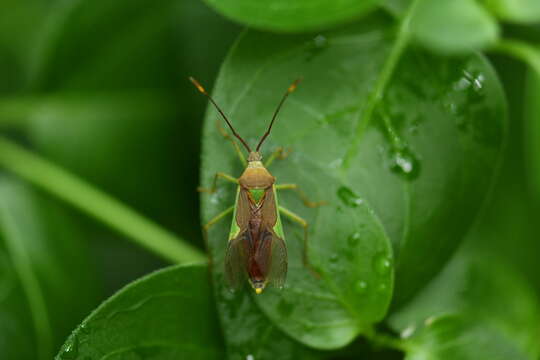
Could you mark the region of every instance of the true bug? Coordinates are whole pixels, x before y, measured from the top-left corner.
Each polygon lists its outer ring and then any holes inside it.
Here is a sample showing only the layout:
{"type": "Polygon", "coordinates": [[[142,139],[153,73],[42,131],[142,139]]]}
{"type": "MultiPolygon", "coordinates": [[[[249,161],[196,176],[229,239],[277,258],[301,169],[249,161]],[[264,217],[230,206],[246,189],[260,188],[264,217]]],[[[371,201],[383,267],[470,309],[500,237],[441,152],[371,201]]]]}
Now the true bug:
{"type": "Polygon", "coordinates": [[[225,260],[225,273],[227,281],[232,288],[239,288],[247,273],[249,282],[256,293],[260,294],[269,282],[278,288],[284,286],[287,270],[287,253],[280,213],[304,227],[304,237],[303,256],[304,264],[309,265],[307,255],[308,223],[299,216],[283,207],[278,205],[277,190],[292,189],[297,191],[306,206],[313,207],[323,204],[310,202],[295,184],[275,184],[275,179],[266,168],[278,157],[283,157],[283,148],[277,149],[263,165],[260,148],[270,133],[275,120],[288,95],[296,89],[299,79],[290,85],[276,108],[267,130],[263,135],[253,152],[245,140],[239,135],[221,109],[198,81],[190,77],[190,80],[200,92],[206,96],[223,118],[234,136],[241,142],[248,152],[247,161],[235,140],[228,135],[223,128],[219,127],[223,136],[231,141],[246,170],[237,178],[221,172],[215,174],[211,188],[198,188],[202,192],[215,193],[218,177],[238,185],[235,204],[219,214],[202,227],[206,235],[210,227],[232,212],[233,217],[225,260]]]}

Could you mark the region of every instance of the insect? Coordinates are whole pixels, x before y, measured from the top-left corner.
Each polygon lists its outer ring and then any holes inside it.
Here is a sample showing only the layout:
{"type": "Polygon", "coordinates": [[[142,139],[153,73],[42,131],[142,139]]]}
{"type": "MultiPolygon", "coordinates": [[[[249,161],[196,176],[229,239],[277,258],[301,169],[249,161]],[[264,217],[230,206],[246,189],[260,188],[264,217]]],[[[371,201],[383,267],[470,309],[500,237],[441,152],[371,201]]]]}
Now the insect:
{"type": "Polygon", "coordinates": [[[237,192],[235,204],[219,214],[202,227],[206,233],[213,225],[233,212],[233,217],[225,259],[225,274],[227,281],[232,288],[239,288],[247,275],[248,281],[256,294],[262,293],[269,282],[280,289],[284,285],[288,267],[287,252],[280,214],[281,214],[304,227],[303,262],[311,269],[307,256],[308,244],[308,223],[299,216],[283,207],[278,205],[277,190],[294,189],[301,198],[306,206],[315,207],[324,204],[309,201],[296,184],[278,184],[267,168],[275,159],[285,157],[283,148],[278,148],[263,164],[260,148],[270,133],[277,116],[287,97],[295,90],[300,79],[293,82],[287,90],[278,105],[267,129],[253,151],[247,143],[235,130],[231,123],[220,108],[199,82],[190,76],[190,80],[201,93],[205,95],[214,106],[225,121],[232,133],[248,151],[247,161],[236,141],[222,128],[218,127],[224,137],[231,141],[245,169],[239,179],[219,171],[215,174],[211,188],[199,188],[198,191],[212,193],[216,191],[218,178],[237,184],[237,192]]]}

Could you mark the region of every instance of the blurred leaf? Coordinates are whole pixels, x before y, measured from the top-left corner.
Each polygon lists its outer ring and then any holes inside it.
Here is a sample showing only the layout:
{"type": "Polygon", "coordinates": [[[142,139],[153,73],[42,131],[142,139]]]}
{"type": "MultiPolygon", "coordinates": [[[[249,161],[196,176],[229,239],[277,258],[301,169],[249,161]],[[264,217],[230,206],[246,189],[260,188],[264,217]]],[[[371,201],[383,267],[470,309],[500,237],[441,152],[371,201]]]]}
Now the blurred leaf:
{"type": "MultiPolygon", "coordinates": [[[[286,37],[248,31],[232,50],[223,67],[214,92],[215,99],[232,119],[238,130],[252,145],[262,133],[283,91],[294,77],[303,76],[305,80],[290,98],[265,146],[264,155],[279,146],[292,147],[294,151],[287,160],[273,164],[271,171],[281,183],[298,183],[312,199],[329,201],[329,205],[316,209],[305,209],[293,194],[282,193],[279,202],[310,221],[311,260],[323,275],[321,280],[314,279],[301,263],[301,232],[286,221],[290,268],[286,287],[282,292],[270,289],[253,301],[246,292],[231,296],[223,283],[222,273],[227,231],[225,223],[211,230],[209,244],[213,252],[215,282],[220,299],[219,309],[225,325],[261,311],[280,329],[301,342],[319,348],[336,348],[344,345],[385,315],[391,291],[393,261],[389,252],[387,234],[393,242],[397,268],[397,302],[401,303],[427,282],[443,265],[464,235],[484,198],[498,164],[505,125],[505,101],[497,79],[488,63],[481,57],[448,60],[416,50],[405,51],[394,72],[383,66],[398,39],[394,39],[393,26],[380,18],[373,22],[313,39],[308,36],[286,37]],[[374,93],[382,88],[384,96],[377,98],[374,93]],[[346,148],[359,139],[358,148],[346,148]],[[365,113],[373,106],[372,119],[365,113]],[[353,153],[348,166],[346,156],[353,153]]],[[[209,108],[205,128],[202,175],[203,185],[208,185],[217,170],[239,175],[242,170],[231,146],[216,130],[217,113],[209,108]]],[[[217,193],[203,197],[203,218],[206,222],[234,202],[234,187],[224,184],[217,193]]],[[[252,341],[261,337],[258,327],[240,329],[226,326],[225,330],[227,341],[234,337],[234,352],[245,356],[254,350],[252,341]]]]}
{"type": "Polygon", "coordinates": [[[403,309],[391,317],[389,321],[393,329],[400,332],[408,353],[406,360],[427,359],[478,359],[479,357],[493,359],[537,359],[540,354],[538,339],[540,335],[540,305],[535,294],[527,283],[510,267],[498,259],[464,248],[456,256],[442,273],[421,293],[403,309]]]}
{"type": "MultiPolygon", "coordinates": [[[[33,91],[21,99],[33,98],[31,112],[23,119],[29,122],[31,139],[46,155],[65,167],[96,184],[142,212],[191,239],[197,240],[201,236],[197,225],[197,196],[196,192],[198,160],[196,153],[200,123],[193,121],[192,103],[177,91],[180,83],[187,83],[186,78],[190,73],[180,67],[190,56],[181,43],[177,22],[185,22],[188,5],[178,6],[176,1],[162,1],[151,4],[144,0],[111,2],[82,0],[59,3],[42,26],[41,35],[33,44],[36,49],[31,67],[33,91]],[[183,147],[194,151],[182,151],[183,147]]],[[[199,68],[203,69],[206,62],[201,60],[199,68]]],[[[219,28],[213,28],[207,32],[219,32],[219,28]]],[[[228,46],[226,42],[216,48],[228,46]]],[[[203,23],[207,16],[203,13],[203,23]]]]}
{"type": "Polygon", "coordinates": [[[1,241],[0,254],[1,277],[0,284],[0,315],[2,319],[0,327],[0,344],[3,359],[50,359],[55,349],[70,330],[97,301],[97,285],[88,260],[88,251],[83,243],[84,235],[62,211],[56,204],[46,201],[25,186],[3,175],[0,179],[0,236],[1,241]]]}
{"type": "Polygon", "coordinates": [[[540,73],[536,73],[531,71],[528,77],[526,93],[525,132],[526,157],[529,183],[535,200],[540,207],[540,100],[540,73]]]}
{"type": "Polygon", "coordinates": [[[374,9],[380,0],[363,0],[359,1],[353,0],[332,1],[318,0],[270,0],[254,3],[250,0],[205,0],[205,2],[224,15],[244,25],[255,28],[279,32],[301,32],[322,29],[348,22],[357,18],[374,9]]]}
{"type": "Polygon", "coordinates": [[[58,354],[57,359],[174,359],[222,359],[224,350],[217,317],[209,284],[209,275],[206,266],[175,266],[151,274],[128,285],[106,301],[78,326],[68,339],[58,354]]]}
{"type": "Polygon", "coordinates": [[[407,10],[410,6],[412,2],[412,0],[385,0],[381,3],[381,7],[388,11],[389,12],[393,15],[397,17],[403,15],[407,10]]]}
{"type": "Polygon", "coordinates": [[[486,7],[498,17],[509,22],[520,23],[531,23],[540,22],[540,2],[536,0],[482,0],[486,7]]]}
{"type": "Polygon", "coordinates": [[[486,48],[495,43],[498,37],[498,26],[494,18],[473,0],[442,0],[436,1],[420,0],[411,21],[411,31],[420,43],[431,50],[445,54],[464,53],[469,53],[486,48]]]}
{"type": "Polygon", "coordinates": [[[2,80],[0,83],[0,92],[10,90],[10,91],[19,90],[27,85],[28,77],[28,67],[32,59],[32,55],[34,50],[34,39],[39,36],[42,25],[50,14],[50,10],[55,7],[56,0],[47,1],[37,0],[3,0],[0,4],[0,71],[2,74],[2,80]]]}

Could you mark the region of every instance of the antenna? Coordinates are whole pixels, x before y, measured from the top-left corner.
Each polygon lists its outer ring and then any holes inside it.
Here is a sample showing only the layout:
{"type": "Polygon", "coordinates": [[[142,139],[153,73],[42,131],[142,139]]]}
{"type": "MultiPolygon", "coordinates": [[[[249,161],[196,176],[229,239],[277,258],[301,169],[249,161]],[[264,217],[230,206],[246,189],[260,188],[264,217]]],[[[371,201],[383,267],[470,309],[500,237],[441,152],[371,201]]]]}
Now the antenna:
{"type": "Polygon", "coordinates": [[[287,98],[289,94],[293,92],[296,88],[298,84],[302,79],[300,78],[294,81],[289,87],[282,98],[278,106],[273,115],[272,119],[268,128],[257,145],[256,150],[258,152],[262,144],[268,136],[270,133],[274,122],[283,104],[287,98]]]}
{"type": "Polygon", "coordinates": [[[251,153],[251,149],[245,141],[235,130],[223,112],[220,108],[212,98],[206,91],[202,85],[195,79],[193,77],[189,77],[189,79],[197,89],[200,92],[206,96],[209,100],[215,107],[224,119],[231,130],[234,136],[236,136],[246,148],[247,149],[249,153],[251,153]]]}

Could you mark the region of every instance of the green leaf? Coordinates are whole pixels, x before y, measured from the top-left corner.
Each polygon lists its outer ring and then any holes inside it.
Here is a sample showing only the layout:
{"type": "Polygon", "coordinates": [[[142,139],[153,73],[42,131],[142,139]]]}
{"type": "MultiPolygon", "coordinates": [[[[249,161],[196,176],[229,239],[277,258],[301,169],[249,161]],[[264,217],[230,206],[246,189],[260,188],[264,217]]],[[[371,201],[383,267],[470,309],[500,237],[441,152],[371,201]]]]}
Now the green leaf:
{"type": "Polygon", "coordinates": [[[540,22],[540,3],[536,0],[482,0],[486,7],[498,17],[509,22],[526,24],[531,23],[540,22]]]}
{"type": "Polygon", "coordinates": [[[202,241],[197,224],[198,199],[196,194],[200,131],[203,100],[193,91],[186,78],[191,74],[204,79],[213,78],[224,55],[239,30],[197,1],[161,1],[150,4],[146,0],[92,1],[60,1],[39,25],[39,37],[26,39],[34,51],[26,61],[31,85],[21,92],[0,98],[0,122],[28,124],[30,140],[44,155],[164,225],[190,239],[202,241]],[[215,43],[209,49],[205,46],[210,41],[215,43]],[[197,33],[197,41],[193,41],[193,33],[197,33]]]}
{"type": "Polygon", "coordinates": [[[468,53],[487,48],[495,43],[498,37],[498,26],[494,18],[473,0],[442,0],[436,1],[420,0],[411,22],[410,28],[417,41],[431,50],[445,54],[468,53]]]}
{"type": "MultiPolygon", "coordinates": [[[[302,343],[317,348],[337,348],[346,344],[385,316],[392,293],[392,268],[396,267],[396,302],[401,303],[427,282],[443,265],[463,236],[482,203],[497,166],[505,127],[505,101],[495,74],[484,58],[448,59],[434,56],[418,50],[399,51],[403,44],[402,33],[397,39],[391,22],[378,18],[357,27],[313,37],[307,36],[286,37],[249,31],[241,37],[224,64],[213,94],[217,102],[231,118],[239,133],[252,145],[261,136],[284,90],[294,78],[302,76],[304,80],[290,97],[263,149],[263,157],[279,146],[292,147],[292,153],[287,160],[274,162],[270,170],[280,183],[297,183],[311,199],[328,201],[328,205],[315,209],[306,209],[294,194],[280,193],[280,202],[310,222],[310,258],[322,276],[317,280],[301,265],[301,230],[285,220],[290,269],[286,287],[281,291],[269,289],[255,300],[242,291],[235,296],[227,295],[222,274],[228,224],[217,225],[210,230],[209,242],[214,262],[214,279],[220,299],[219,307],[228,340],[239,332],[238,327],[229,328],[227,324],[261,311],[281,330],[302,343]],[[389,246],[390,239],[397,257],[393,259],[389,246]],[[395,60],[398,67],[389,66],[395,60]]],[[[205,125],[202,176],[203,185],[208,186],[217,170],[239,176],[242,170],[232,147],[216,130],[215,123],[219,118],[214,109],[208,109],[205,125]]],[[[207,221],[234,203],[235,186],[223,184],[215,194],[203,196],[203,221],[207,221]]],[[[235,351],[245,356],[254,349],[241,347],[261,337],[260,329],[247,327],[242,342],[235,340],[235,351]]]]}
{"type": "Polygon", "coordinates": [[[349,22],[360,17],[375,8],[380,0],[363,0],[359,1],[351,0],[330,1],[322,0],[271,0],[254,3],[249,0],[204,0],[207,4],[225,16],[244,25],[255,28],[279,32],[301,32],[321,29],[349,22]]]}
{"type": "Polygon", "coordinates": [[[148,275],[126,286],[99,307],[75,329],[62,347],[56,359],[163,359],[223,359],[223,345],[209,281],[209,276],[206,266],[175,266],[148,275]]]}
{"type": "Polygon", "coordinates": [[[525,119],[526,133],[526,156],[529,184],[537,204],[540,204],[540,101],[540,72],[531,72],[529,73],[526,91],[526,114],[525,119]]]}
{"type": "Polygon", "coordinates": [[[62,339],[68,332],[97,301],[97,283],[91,270],[86,247],[83,242],[85,235],[62,210],[57,204],[46,201],[27,187],[2,175],[0,182],[0,272],[0,337],[2,341],[2,356],[11,359],[50,359],[62,339]]]}
{"type": "Polygon", "coordinates": [[[487,257],[482,253],[470,251],[466,248],[459,252],[442,273],[421,293],[408,305],[390,318],[389,322],[395,330],[400,332],[407,354],[406,360],[427,359],[477,359],[479,355],[491,359],[537,359],[540,354],[540,346],[537,340],[540,335],[540,304],[536,295],[527,283],[510,267],[496,257],[487,257]]]}

